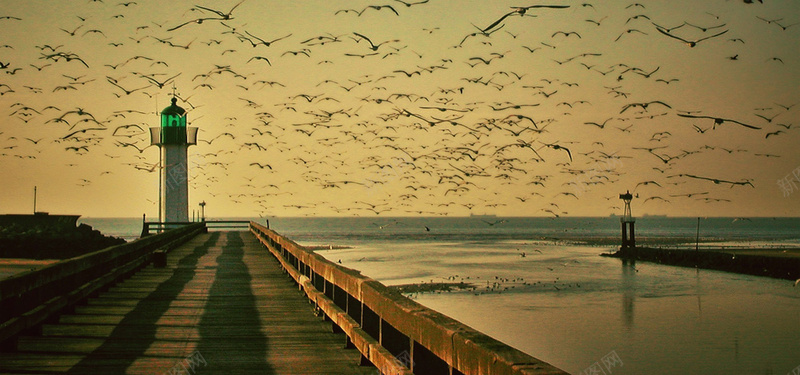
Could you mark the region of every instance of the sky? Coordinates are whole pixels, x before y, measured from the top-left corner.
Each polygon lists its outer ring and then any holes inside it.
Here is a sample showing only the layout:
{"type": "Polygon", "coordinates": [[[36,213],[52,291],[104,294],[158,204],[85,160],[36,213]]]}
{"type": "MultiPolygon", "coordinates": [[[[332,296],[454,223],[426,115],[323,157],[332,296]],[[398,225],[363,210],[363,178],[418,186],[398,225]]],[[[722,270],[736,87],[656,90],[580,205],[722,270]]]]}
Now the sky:
{"type": "Polygon", "coordinates": [[[633,215],[708,216],[796,216],[800,205],[800,87],[800,4],[790,0],[748,3],[731,0],[687,1],[410,1],[191,1],[35,0],[0,2],[0,176],[0,213],[32,213],[35,186],[38,211],[94,217],[157,217],[159,150],[150,144],[147,128],[159,126],[158,114],[176,94],[191,126],[200,128],[198,144],[189,148],[190,210],[204,200],[208,217],[305,216],[424,216],[484,214],[503,216],[604,216],[623,213],[619,193],[633,192],[633,215]]]}

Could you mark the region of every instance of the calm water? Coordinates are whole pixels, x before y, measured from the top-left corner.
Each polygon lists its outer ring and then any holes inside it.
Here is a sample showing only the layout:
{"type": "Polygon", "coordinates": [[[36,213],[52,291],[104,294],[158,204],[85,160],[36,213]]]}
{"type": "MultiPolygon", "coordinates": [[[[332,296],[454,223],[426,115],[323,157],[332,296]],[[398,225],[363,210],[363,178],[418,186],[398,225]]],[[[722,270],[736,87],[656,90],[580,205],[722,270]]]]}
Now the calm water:
{"type": "MultiPolygon", "coordinates": [[[[419,302],[569,372],[579,375],[612,354],[620,361],[606,373],[621,374],[788,374],[800,365],[800,291],[790,281],[650,264],[623,265],[620,260],[601,257],[597,254],[611,250],[613,246],[589,246],[573,241],[580,238],[618,238],[619,222],[617,218],[566,218],[562,219],[514,218],[492,225],[475,218],[359,218],[337,219],[311,218],[283,218],[271,220],[271,227],[302,244],[331,244],[355,246],[350,249],[319,251],[327,258],[353,268],[388,285],[420,282],[463,281],[475,284],[476,290],[412,295],[419,302]]],[[[735,245],[800,245],[800,219],[701,219],[700,238],[735,245]]],[[[696,218],[641,218],[637,220],[637,235],[655,242],[671,237],[695,238],[696,218]]],[[[89,224],[106,233],[135,237],[140,229],[139,219],[84,219],[89,224]]],[[[483,219],[493,224],[498,219],[483,219]]]]}

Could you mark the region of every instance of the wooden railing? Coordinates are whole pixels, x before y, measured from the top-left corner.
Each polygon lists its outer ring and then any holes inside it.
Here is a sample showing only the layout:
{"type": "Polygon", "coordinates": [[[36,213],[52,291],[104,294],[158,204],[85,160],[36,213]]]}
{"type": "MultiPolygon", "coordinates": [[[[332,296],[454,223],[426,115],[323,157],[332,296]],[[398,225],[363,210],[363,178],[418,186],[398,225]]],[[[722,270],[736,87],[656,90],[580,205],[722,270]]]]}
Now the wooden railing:
{"type": "MultiPolygon", "coordinates": [[[[143,222],[143,229],[140,237],[144,237],[156,233],[161,233],[174,228],[195,224],[198,222],[143,222]]],[[[239,229],[248,230],[250,221],[244,220],[210,220],[208,221],[202,221],[207,229],[239,229]]]]}
{"type": "Polygon", "coordinates": [[[567,374],[561,370],[494,339],[438,312],[425,307],[354,270],[336,264],[257,223],[251,222],[249,227],[256,236],[281,263],[286,272],[291,276],[325,318],[333,322],[334,330],[345,332],[348,347],[355,347],[362,355],[362,362],[368,362],[377,367],[382,374],[441,374],[446,375],[469,374],[567,374]]]}
{"type": "Polygon", "coordinates": [[[121,279],[147,264],[151,259],[151,254],[157,250],[169,249],[186,241],[205,230],[205,223],[194,223],[188,225],[127,243],[111,247],[76,257],[56,262],[36,270],[16,274],[0,281],[0,343],[5,343],[23,331],[38,325],[50,317],[72,306],[94,293],[121,279]]]}

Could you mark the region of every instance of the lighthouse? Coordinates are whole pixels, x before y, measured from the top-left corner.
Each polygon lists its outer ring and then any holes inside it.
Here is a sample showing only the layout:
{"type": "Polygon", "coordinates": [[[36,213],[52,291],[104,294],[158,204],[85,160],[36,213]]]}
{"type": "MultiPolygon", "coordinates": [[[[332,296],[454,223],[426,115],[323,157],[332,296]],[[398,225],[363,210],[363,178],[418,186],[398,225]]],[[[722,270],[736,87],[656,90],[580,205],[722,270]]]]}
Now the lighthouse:
{"type": "Polygon", "coordinates": [[[174,96],[171,101],[171,105],[163,109],[160,114],[161,126],[150,128],[151,144],[159,146],[160,150],[160,216],[164,222],[189,222],[188,197],[188,146],[196,144],[197,127],[187,127],[187,111],[176,104],[177,100],[174,96]]]}

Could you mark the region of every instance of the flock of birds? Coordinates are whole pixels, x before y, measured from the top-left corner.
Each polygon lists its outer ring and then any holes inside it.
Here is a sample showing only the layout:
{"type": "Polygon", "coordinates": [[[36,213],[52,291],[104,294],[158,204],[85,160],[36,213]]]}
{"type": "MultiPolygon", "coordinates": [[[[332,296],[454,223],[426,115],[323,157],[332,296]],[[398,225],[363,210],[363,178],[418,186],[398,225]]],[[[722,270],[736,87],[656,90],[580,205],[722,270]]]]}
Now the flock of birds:
{"type": "MultiPolygon", "coordinates": [[[[528,263],[527,270],[539,270],[539,275],[535,281],[530,277],[514,276],[512,272],[503,276],[498,275],[486,277],[475,275],[456,274],[423,280],[412,284],[404,284],[393,286],[394,289],[413,299],[425,294],[460,293],[470,293],[476,296],[517,292],[522,293],[557,292],[573,290],[587,290],[574,277],[571,273],[573,267],[590,267],[575,259],[567,261],[558,257],[553,257],[552,253],[545,253],[538,249],[532,249],[536,254],[542,256],[528,263]]],[[[364,257],[356,261],[378,261],[364,257]]],[[[517,249],[516,256],[526,253],[517,249]]],[[[638,272],[634,266],[630,266],[631,270],[638,272]]],[[[338,263],[342,263],[341,258],[338,263]]]]}
{"type": "MultiPolygon", "coordinates": [[[[569,213],[565,207],[598,206],[603,214],[621,212],[617,193],[629,189],[646,204],[726,203],[757,184],[744,168],[707,168],[702,163],[727,157],[756,164],[786,155],[770,145],[796,132],[797,103],[752,97],[753,108],[731,114],[729,107],[677,99],[694,85],[681,69],[682,60],[715,59],[706,63],[734,69],[745,60],[771,72],[798,66],[787,56],[754,53],[748,33],[769,33],[796,44],[799,27],[791,14],[771,18],[765,4],[720,3],[719,14],[699,11],[676,23],[644,3],[561,2],[522,6],[489,5],[473,19],[425,17],[446,8],[442,0],[365,2],[362,6],[329,4],[311,9],[309,5],[275,6],[276,12],[307,11],[308,24],[264,24],[254,15],[256,2],[244,1],[184,6],[182,14],[154,15],[138,1],[72,0],[75,14],[62,14],[28,38],[13,37],[29,31],[36,20],[13,14],[0,14],[0,24],[7,32],[0,36],[0,95],[6,116],[0,128],[0,159],[28,170],[60,162],[75,184],[86,190],[130,172],[152,177],[161,170],[157,149],[149,144],[149,127],[158,126],[157,113],[173,94],[188,111],[188,122],[200,129],[198,145],[190,147],[191,198],[247,215],[394,215],[442,215],[504,211],[558,217],[569,213]],[[643,42],[665,49],[679,48],[683,58],[664,62],[636,54],[643,42]],[[731,12],[752,12],[747,27],[731,23],[731,12]]],[[[156,188],[145,198],[155,205],[156,188]]]]}
{"type": "Polygon", "coordinates": [[[433,279],[415,284],[394,286],[395,289],[412,299],[428,293],[437,294],[466,291],[476,296],[494,294],[500,294],[514,292],[532,293],[541,292],[559,292],[565,289],[582,288],[580,282],[566,282],[557,277],[549,281],[528,281],[523,277],[500,277],[495,275],[494,279],[482,281],[480,276],[472,277],[455,275],[441,278],[445,280],[459,280],[458,282],[452,281],[437,281],[433,279]]]}

